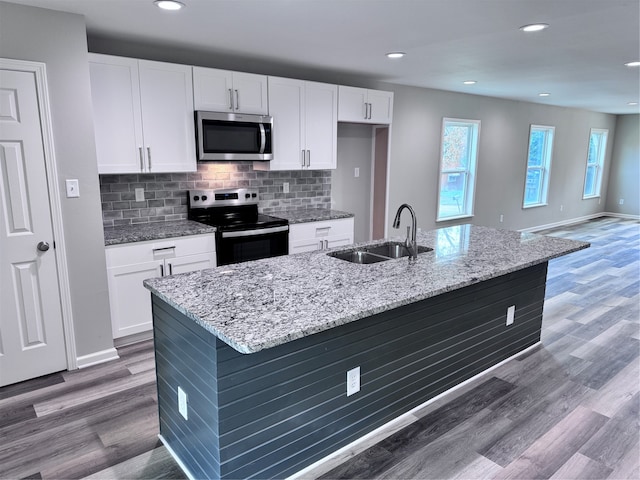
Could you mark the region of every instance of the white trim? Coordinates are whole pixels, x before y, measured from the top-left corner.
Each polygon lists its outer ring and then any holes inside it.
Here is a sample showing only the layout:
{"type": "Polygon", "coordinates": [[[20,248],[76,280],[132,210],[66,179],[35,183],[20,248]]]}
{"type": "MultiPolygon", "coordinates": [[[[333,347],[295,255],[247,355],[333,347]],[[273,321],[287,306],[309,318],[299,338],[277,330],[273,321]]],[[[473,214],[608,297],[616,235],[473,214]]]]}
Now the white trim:
{"type": "Polygon", "coordinates": [[[116,348],[141,342],[153,339],[153,330],[146,331],[121,337],[114,338],[114,345],[116,348]]]}
{"type": "Polygon", "coordinates": [[[75,336],[67,259],[62,215],[61,198],[58,182],[58,177],[53,135],[52,123],[45,63],[10,59],[0,58],[0,68],[33,73],[35,78],[41,124],[45,164],[54,239],[59,288],[67,362],[67,369],[72,370],[78,368],[76,353],[75,336]]]}
{"type": "Polygon", "coordinates": [[[379,435],[385,430],[391,430],[397,424],[403,421],[414,413],[445,396],[461,388],[494,370],[506,363],[528,352],[541,345],[541,341],[483,371],[476,375],[419,405],[363,436],[310,465],[290,476],[285,480],[295,480],[304,478],[308,478],[308,474],[325,463],[340,457],[345,454],[345,461],[369,447],[373,444],[370,439],[374,438],[374,442],[380,441],[379,435]]]}
{"type": "Polygon", "coordinates": [[[111,348],[96,352],[86,355],[77,357],[76,362],[77,368],[80,369],[118,359],[119,357],[116,348],[111,348]]]}
{"type": "Polygon", "coordinates": [[[609,216],[640,221],[640,216],[636,215],[624,214],[608,212],[601,212],[589,215],[547,224],[517,230],[523,232],[533,233],[538,231],[580,223],[594,219],[609,216]]]}
{"type": "Polygon", "coordinates": [[[196,478],[190,471],[174,451],[168,443],[160,433],[158,437],[164,446],[172,457],[180,467],[189,480],[197,480],[196,478]]]}

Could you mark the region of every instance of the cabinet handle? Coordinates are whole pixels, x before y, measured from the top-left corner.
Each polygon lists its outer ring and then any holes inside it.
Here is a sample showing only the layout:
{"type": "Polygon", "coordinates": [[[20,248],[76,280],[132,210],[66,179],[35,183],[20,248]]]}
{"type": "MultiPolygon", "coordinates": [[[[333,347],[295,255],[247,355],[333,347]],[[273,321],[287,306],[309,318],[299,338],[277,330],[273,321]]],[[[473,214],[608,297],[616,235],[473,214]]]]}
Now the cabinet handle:
{"type": "Polygon", "coordinates": [[[168,263],[169,271],[169,275],[173,275],[172,270],[172,264],[170,263],[168,263]]]}
{"type": "Polygon", "coordinates": [[[307,152],[307,167],[311,166],[310,165],[310,150],[305,151],[307,152]]]}
{"type": "Polygon", "coordinates": [[[319,250],[323,250],[323,242],[321,239],[319,242],[319,250]]]}
{"type": "Polygon", "coordinates": [[[142,147],[139,147],[140,166],[140,170],[143,171],[144,171],[143,151],[142,147]]]}
{"type": "Polygon", "coordinates": [[[301,150],[301,161],[302,167],[305,167],[305,150],[301,150]]]}
{"type": "Polygon", "coordinates": [[[150,147],[147,147],[147,151],[148,163],[149,171],[151,171],[152,167],[152,161],[150,147]]]}
{"type": "Polygon", "coordinates": [[[162,264],[160,266],[161,277],[164,277],[164,268],[162,264]]]}
{"type": "Polygon", "coordinates": [[[229,95],[229,109],[233,110],[233,94],[232,89],[228,89],[229,95]]]}
{"type": "Polygon", "coordinates": [[[235,91],[235,110],[239,110],[239,93],[237,89],[235,91]]]}
{"type": "Polygon", "coordinates": [[[329,240],[324,240],[325,245],[325,249],[328,249],[329,248],[328,241],[329,240]]]}
{"type": "Polygon", "coordinates": [[[372,117],[372,105],[371,103],[367,103],[368,107],[368,112],[367,119],[371,119],[372,117]]]}

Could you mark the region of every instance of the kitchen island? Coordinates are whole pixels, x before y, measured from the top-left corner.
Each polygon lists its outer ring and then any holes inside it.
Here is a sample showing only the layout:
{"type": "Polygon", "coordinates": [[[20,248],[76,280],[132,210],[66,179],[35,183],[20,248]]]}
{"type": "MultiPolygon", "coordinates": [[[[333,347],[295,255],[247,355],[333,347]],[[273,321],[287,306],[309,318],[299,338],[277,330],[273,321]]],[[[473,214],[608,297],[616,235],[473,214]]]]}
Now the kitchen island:
{"type": "Polygon", "coordinates": [[[281,478],[294,473],[400,415],[539,342],[548,260],[588,247],[588,243],[468,225],[461,225],[418,234],[418,244],[432,249],[410,262],[406,257],[366,265],[347,262],[321,252],[279,257],[145,281],[153,302],[161,438],[192,478],[281,478]],[[347,397],[347,371],[359,367],[360,391],[347,397]]]}

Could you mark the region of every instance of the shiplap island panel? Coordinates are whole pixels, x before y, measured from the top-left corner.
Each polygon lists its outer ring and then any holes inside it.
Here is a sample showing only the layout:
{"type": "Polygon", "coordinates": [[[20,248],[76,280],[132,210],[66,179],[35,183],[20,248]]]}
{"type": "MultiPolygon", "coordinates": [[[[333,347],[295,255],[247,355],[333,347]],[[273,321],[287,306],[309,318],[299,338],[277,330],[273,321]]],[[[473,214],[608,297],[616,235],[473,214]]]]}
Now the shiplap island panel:
{"type": "Polygon", "coordinates": [[[585,243],[529,234],[465,225],[418,234],[418,244],[434,248],[411,263],[406,257],[370,265],[351,264],[322,252],[287,256],[145,281],[153,296],[161,437],[193,478],[280,478],[290,475],[401,414],[539,341],[548,260],[589,246],[585,243]],[[353,396],[346,396],[346,370],[359,366],[361,370],[361,390],[353,396]],[[187,394],[187,419],[178,410],[178,387],[187,394]],[[514,325],[506,326],[506,311],[513,304],[516,308],[514,325]]]}

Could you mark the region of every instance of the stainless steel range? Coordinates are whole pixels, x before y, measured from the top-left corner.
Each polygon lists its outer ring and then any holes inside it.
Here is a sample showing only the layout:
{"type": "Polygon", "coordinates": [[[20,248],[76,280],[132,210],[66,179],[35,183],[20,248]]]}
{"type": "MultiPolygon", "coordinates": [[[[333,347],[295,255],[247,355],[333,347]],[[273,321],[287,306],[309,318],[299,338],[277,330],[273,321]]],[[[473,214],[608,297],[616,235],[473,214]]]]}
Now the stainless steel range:
{"type": "Polygon", "coordinates": [[[223,189],[189,190],[188,195],[188,219],[216,227],[216,253],[218,266],[288,254],[288,237],[289,229],[288,220],[258,213],[258,189],[237,188],[239,189],[223,189]]]}

